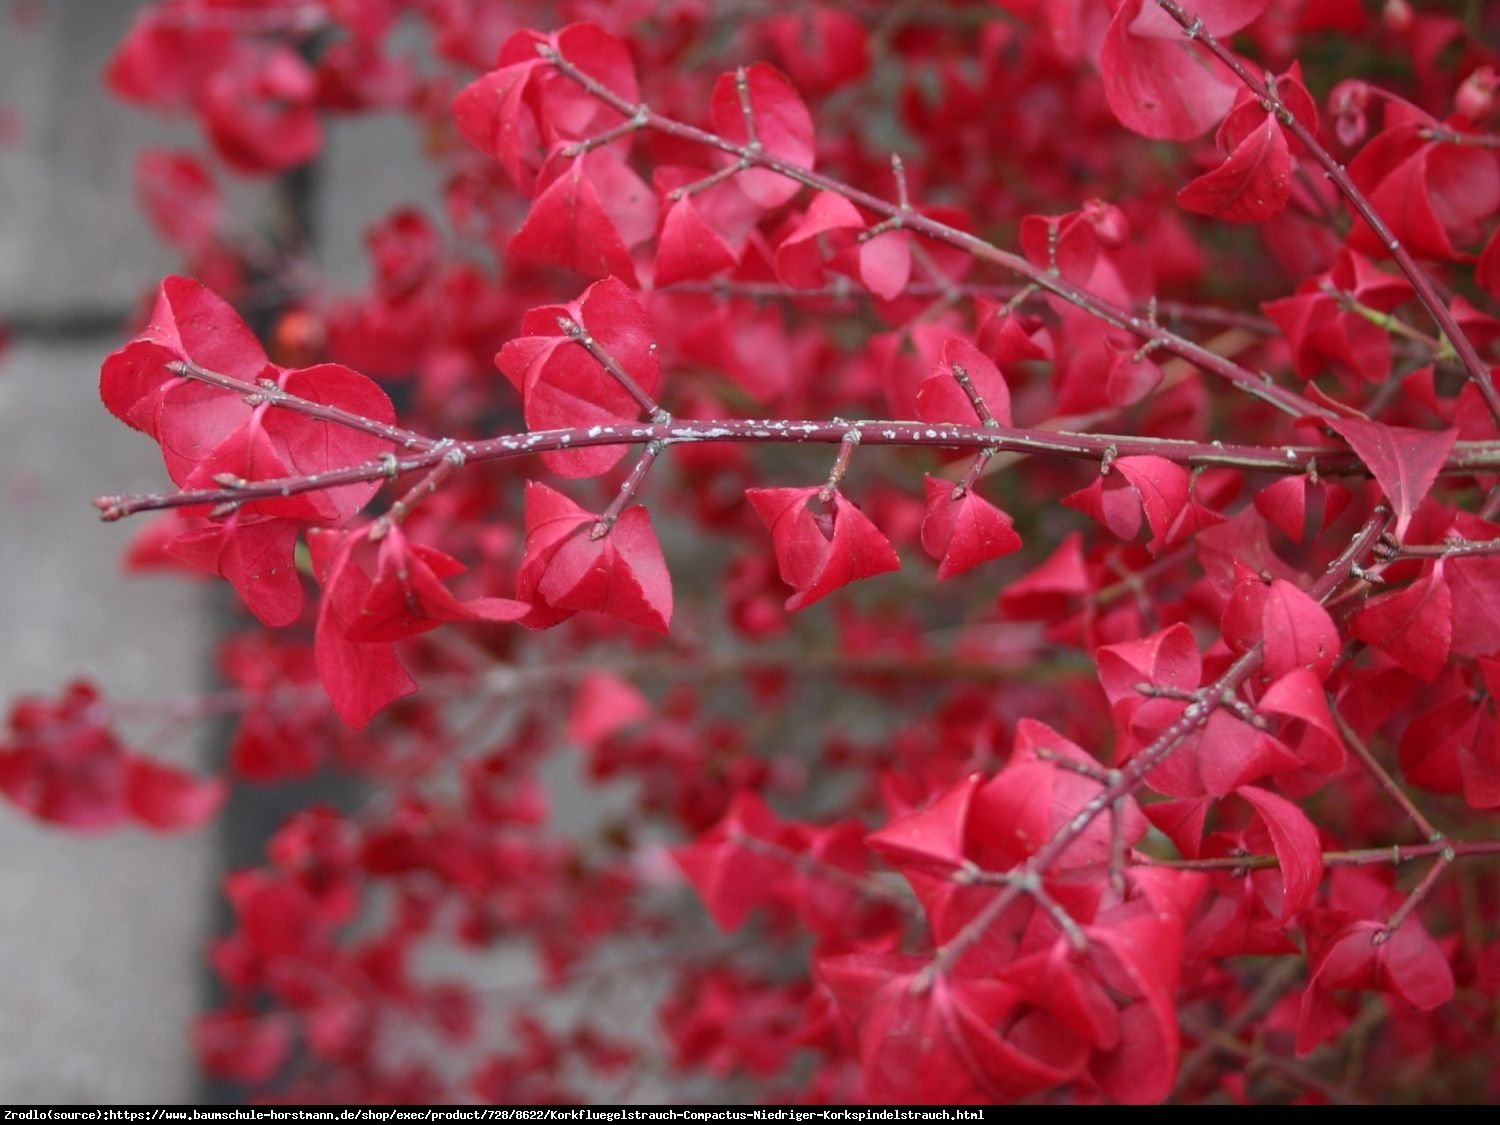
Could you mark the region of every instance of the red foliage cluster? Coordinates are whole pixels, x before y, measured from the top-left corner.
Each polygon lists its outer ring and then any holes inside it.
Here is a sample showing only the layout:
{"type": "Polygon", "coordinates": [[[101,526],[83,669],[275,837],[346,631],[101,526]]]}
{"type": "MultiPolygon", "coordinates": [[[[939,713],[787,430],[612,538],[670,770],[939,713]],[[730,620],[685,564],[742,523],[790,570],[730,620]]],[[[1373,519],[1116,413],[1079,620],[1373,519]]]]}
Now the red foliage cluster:
{"type": "MultiPolygon", "coordinates": [[[[167,278],[142,329],[102,367],[105,406],[158,443],[175,492],[100,499],[106,518],[164,509],[132,545],[133,566],[218,573],[265,628],[224,642],[224,689],[182,716],[238,715],[227,781],[259,784],[305,775],[329,758],[376,787],[367,804],[298,813],[271,842],[266,866],[229,877],[236,926],[211,954],[227,1000],[196,1029],[204,1065],[272,1100],[612,1100],[680,1090],[786,1101],[1488,1100],[1499,1096],[1500,857],[1500,149],[1495,8],[1332,0],[935,0],[927,5],[463,0],[164,0],[147,8],[107,71],[120,97],[193,115],[227,170],[275,174],[315,157],[335,114],[409,114],[441,178],[442,215],[409,207],[371,226],[369,287],[340,295],[293,246],[246,251],[203,153],[144,153],[141,202],[203,282],[167,278]],[[269,287],[285,296],[269,354],[240,317],[269,287]],[[661,1034],[624,1039],[613,1004],[655,1013],[661,1034]],[[495,963],[520,964],[520,984],[495,985],[495,963]]],[[[0,790],[28,812],[74,827],[196,825],[221,793],[123,750],[113,730],[131,711],[78,689],[61,704],[22,703],[0,755],[0,790]]]]}

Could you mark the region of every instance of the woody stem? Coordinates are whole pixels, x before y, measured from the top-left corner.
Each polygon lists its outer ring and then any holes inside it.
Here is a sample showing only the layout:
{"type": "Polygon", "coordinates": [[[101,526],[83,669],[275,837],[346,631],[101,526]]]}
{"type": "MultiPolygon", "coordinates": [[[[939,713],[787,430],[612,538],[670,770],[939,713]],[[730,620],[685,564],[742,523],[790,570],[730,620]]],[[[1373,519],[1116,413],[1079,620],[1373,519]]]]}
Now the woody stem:
{"type": "Polygon", "coordinates": [[[840,441],[840,448],[827,480],[818,495],[818,500],[825,504],[831,502],[849,468],[855,450],[861,442],[859,430],[849,430],[840,441]]]}
{"type": "MultiPolygon", "coordinates": [[[[1305,446],[1248,446],[1211,442],[1008,427],[963,426],[894,420],[843,421],[727,419],[612,424],[507,434],[440,448],[435,440],[405,458],[392,456],[320,473],[258,481],[237,481],[218,488],[155,494],[110,495],[93,501],[108,522],[142,511],[271,499],[385,478],[430,468],[456,446],[470,463],[572,449],[660,442],[666,445],[719,441],[774,444],[830,444],[847,441],[856,432],[861,444],[919,448],[995,450],[1097,461],[1112,449],[1119,456],[1152,455],[1189,467],[1208,466],[1260,471],[1281,475],[1306,473],[1315,463],[1320,475],[1368,476],[1368,470],[1352,452],[1305,446]]],[[[1441,470],[1445,475],[1500,470],[1500,442],[1457,442],[1441,470]]]]}
{"type": "Polygon", "coordinates": [[[265,403],[377,437],[409,450],[431,450],[440,442],[395,424],[380,422],[337,407],[312,401],[282,390],[272,379],[251,383],[203,367],[187,359],[167,363],[166,368],[174,375],[207,384],[243,396],[252,406],[265,403]]]}
{"type": "Polygon", "coordinates": [[[389,533],[390,529],[404,520],[417,505],[433,494],[452,476],[464,466],[466,459],[461,449],[453,444],[440,461],[420,480],[393,503],[388,511],[370,527],[368,537],[372,542],[377,541],[389,533]]]}
{"type": "Polygon", "coordinates": [[[591,529],[590,538],[596,540],[606,536],[631,502],[658,457],[665,447],[662,441],[650,441],[646,446],[615,497],[591,529]]]}
{"type": "Polygon", "coordinates": [[[665,421],[670,417],[657,403],[654,399],[595,338],[585,327],[570,317],[563,316],[558,318],[558,325],[567,336],[586,350],[623,389],[632,397],[643,412],[654,421],[665,421]]]}

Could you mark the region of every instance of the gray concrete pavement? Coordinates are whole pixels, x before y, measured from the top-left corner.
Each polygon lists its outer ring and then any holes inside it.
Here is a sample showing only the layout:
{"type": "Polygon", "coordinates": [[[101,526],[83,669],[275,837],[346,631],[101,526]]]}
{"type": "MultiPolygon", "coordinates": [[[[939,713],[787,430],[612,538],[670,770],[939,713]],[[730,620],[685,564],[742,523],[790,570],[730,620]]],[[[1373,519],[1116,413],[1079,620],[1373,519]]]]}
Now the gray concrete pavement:
{"type": "MultiPolygon", "coordinates": [[[[178,267],[133,207],[135,153],[148,144],[208,148],[192,123],[162,120],[108,98],[100,77],[141,0],[0,0],[0,114],[20,119],[20,140],[0,146],[0,324],[19,330],[15,347],[0,359],[0,711],[20,693],[55,693],[74,675],[89,674],[112,695],[136,699],[191,691],[205,682],[212,627],[209,588],[188,581],[123,576],[118,559],[136,525],[103,526],[87,503],[95,494],[159,488],[166,480],[155,445],[108,416],[97,399],[98,366],[119,335],[77,335],[80,325],[108,326],[124,319],[157,278],[178,267]],[[42,16],[18,24],[13,12],[24,1],[42,16]]],[[[102,839],[72,836],[38,824],[0,802],[0,1103],[192,1102],[201,1090],[187,1036],[193,1018],[206,1002],[203,950],[219,920],[215,877],[229,850],[235,863],[259,853],[263,816],[244,814],[241,799],[225,815],[239,827],[165,839],[127,830],[102,839]]],[[[326,275],[356,282],[365,275],[362,230],[399,203],[436,196],[410,126],[390,120],[334,123],[319,174],[318,250],[326,275]]],[[[232,186],[233,231],[263,234],[272,221],[272,182],[232,186]]],[[[141,747],[154,754],[208,766],[209,745],[192,743],[141,747]]]]}
{"type": "MultiPolygon", "coordinates": [[[[0,360],[0,708],[21,693],[54,693],[74,675],[89,675],[111,694],[133,699],[193,689],[203,680],[209,628],[206,590],[198,584],[124,577],[117,562],[132,529],[99,524],[87,501],[98,493],[159,486],[165,480],[154,445],[109,417],[97,399],[98,364],[117,338],[31,337],[25,328],[120,318],[171,260],[134,213],[131,198],[134,152],[144,143],[181,143],[194,135],[184,125],[164,125],[108,100],[99,79],[101,67],[138,6],[133,0],[46,0],[35,22],[16,23],[11,0],[0,0],[0,108],[20,118],[21,140],[0,149],[0,320],[23,330],[11,352],[0,360]]],[[[164,840],[128,829],[101,839],[64,834],[0,805],[0,1103],[190,1102],[197,1079],[186,1032],[201,1003],[203,944],[209,933],[218,842],[212,831],[164,840]]],[[[168,759],[199,759],[205,751],[193,742],[142,747],[168,759]]]]}
{"type": "MultiPolygon", "coordinates": [[[[102,838],[77,837],[34,823],[7,804],[0,804],[0,1074],[0,1103],[191,1101],[196,1079],[186,1032],[200,1004],[202,951],[214,895],[215,838],[212,831],[165,839],[126,829],[102,838]]],[[[57,342],[19,341],[0,373],[0,700],[31,692],[54,693],[69,676],[87,674],[114,696],[137,699],[194,689],[202,680],[208,637],[207,589],[199,584],[125,577],[117,561],[132,529],[99,523],[87,502],[97,493],[159,484],[164,479],[156,447],[109,416],[97,402],[97,368],[113,342],[106,338],[57,342]]],[[[193,741],[141,747],[162,757],[205,767],[202,747],[193,741]]]]}

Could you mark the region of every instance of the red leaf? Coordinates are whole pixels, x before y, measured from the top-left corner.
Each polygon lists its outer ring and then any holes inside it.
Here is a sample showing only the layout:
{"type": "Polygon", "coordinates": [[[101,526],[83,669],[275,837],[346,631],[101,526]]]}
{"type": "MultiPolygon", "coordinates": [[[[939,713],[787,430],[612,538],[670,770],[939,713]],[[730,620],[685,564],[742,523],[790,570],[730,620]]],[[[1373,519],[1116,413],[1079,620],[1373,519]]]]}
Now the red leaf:
{"type": "Polygon", "coordinates": [[[918,388],[916,399],[918,416],[922,421],[953,423],[972,426],[981,423],[969,396],[955,377],[955,368],[963,371],[995,420],[1003,427],[1013,424],[1009,388],[1001,372],[989,358],[965,340],[953,337],[944,344],[940,360],[918,388]]]}
{"type": "Polygon", "coordinates": [[[1500,557],[1473,556],[1468,558],[1458,557],[1447,560],[1447,574],[1454,611],[1452,621],[1452,644],[1454,653],[1467,656],[1481,656],[1500,651],[1500,557]]]}
{"type": "Polygon", "coordinates": [[[272,1080],[292,1053],[294,1036],[291,1025],[276,1012],[215,1011],[199,1016],[193,1027],[193,1042],[198,1059],[207,1074],[249,1085],[258,1085],[272,1080]]]}
{"type": "Polygon", "coordinates": [[[1447,958],[1416,919],[1407,919],[1398,930],[1387,936],[1382,923],[1374,921],[1352,921],[1313,958],[1313,975],[1302,999],[1297,1046],[1298,1055],[1306,1055],[1322,1042],[1331,1028],[1319,1019],[1319,999],[1334,989],[1392,992],[1421,1010],[1432,1010],[1450,1002],[1454,992],[1454,979],[1447,958]]]}
{"type": "Polygon", "coordinates": [[[227,795],[227,787],[222,778],[202,779],[176,768],[141,758],[131,758],[128,769],[126,799],[134,816],[153,830],[166,831],[198,828],[217,815],[227,795]]]}
{"type": "Polygon", "coordinates": [[[1190,480],[1185,470],[1166,459],[1152,455],[1118,458],[1110,466],[1119,473],[1101,474],[1089,487],[1065,497],[1062,503],[1090,515],[1120,538],[1133,540],[1139,532],[1143,514],[1152,534],[1148,547],[1154,556],[1159,554],[1184,532],[1192,530],[1182,521],[1191,503],[1190,480]]]}
{"type": "Polygon", "coordinates": [[[632,684],[608,672],[596,671],[588,674],[580,680],[568,721],[568,737],[580,746],[591,748],[604,741],[619,731],[652,715],[652,705],[632,684]]]}
{"type": "Polygon", "coordinates": [[[533,31],[520,31],[509,37],[499,51],[498,68],[465,87],[453,102],[453,116],[462,134],[476,147],[496,159],[519,188],[531,194],[536,169],[544,149],[559,142],[583,139],[620,123],[622,115],[573,80],[545,64],[538,47],[549,46],[605,88],[632,103],[640,97],[630,53],[620,40],[592,23],[574,23],[550,38],[533,31]]]}
{"type": "Polygon", "coordinates": [[[526,615],[531,607],[525,602],[496,598],[479,598],[461,603],[442,583],[442,579],[464,572],[464,566],[440,551],[418,544],[410,544],[400,527],[393,524],[379,542],[376,573],[344,636],[354,642],[393,642],[426,633],[446,622],[516,622],[526,615]]]}
{"type": "Polygon", "coordinates": [[[799,10],[765,20],[763,26],[766,35],[776,48],[792,77],[802,88],[814,93],[825,93],[856,81],[865,74],[869,66],[869,28],[858,16],[834,6],[799,6],[799,10]]]}
{"type": "Polygon", "coordinates": [[[1008,614],[1024,620],[1045,620],[1061,616],[1070,601],[1086,596],[1092,588],[1082,549],[1082,536],[1075,532],[1066,536],[1048,558],[1024,577],[1006,587],[1000,598],[1000,606],[1008,614]]]}
{"type": "MultiPolygon", "coordinates": [[[[1350,175],[1397,237],[1415,257],[1448,260],[1458,257],[1453,244],[1454,235],[1468,236],[1470,229],[1500,206],[1500,170],[1494,153],[1484,148],[1438,143],[1425,136],[1432,123],[1428,121],[1407,121],[1385,129],[1362,148],[1348,168],[1350,175]]],[[[1365,222],[1357,219],[1347,238],[1351,248],[1370,254],[1389,254],[1387,245],[1365,222]]]]}
{"type": "Polygon", "coordinates": [[[1169,838],[1187,858],[1195,858],[1200,854],[1202,838],[1209,809],[1215,803],[1209,796],[1201,796],[1155,802],[1144,806],[1142,810],[1153,826],[1169,838]]]}
{"type": "MultiPolygon", "coordinates": [[[[289,464],[294,474],[319,474],[377,459],[391,447],[388,441],[339,424],[312,419],[289,410],[269,409],[264,418],[264,430],[279,458],[289,464]]],[[[378,423],[393,424],[396,420],[394,407],[386,393],[370,378],[340,364],[324,364],[285,372],[279,382],[284,391],[316,403],[333,406],[378,423]]],[[[312,504],[320,520],[340,524],[361,510],[381,485],[374,481],[321,490],[312,504]]]]}
{"type": "Polygon", "coordinates": [[[1020,243],[1024,254],[1033,265],[1045,269],[1055,268],[1064,279],[1081,286],[1086,286],[1092,277],[1103,250],[1097,226],[1090,222],[1082,210],[1060,215],[1042,215],[1032,214],[1023,216],[1020,229],[1020,243]]]}
{"type": "MultiPolygon", "coordinates": [[[[1066,758],[1080,766],[1098,769],[1098,762],[1084,750],[1043,723],[1023,718],[1016,726],[1015,745],[1008,765],[976,792],[969,836],[970,856],[983,867],[1005,869],[1028,859],[1097,797],[1103,786],[1099,780],[1058,766],[1053,759],[1066,758]]],[[[1055,870],[1100,870],[1109,861],[1112,829],[1108,817],[1096,817],[1057,858],[1055,870]]],[[[1143,836],[1148,826],[1133,799],[1125,802],[1121,833],[1129,844],[1143,836]]]]}
{"type": "Polygon", "coordinates": [[[1137,686],[1144,684],[1191,692],[1199,687],[1202,671],[1201,656],[1192,632],[1185,624],[1179,623],[1140,640],[1101,647],[1095,653],[1100,683],[1117,714],[1121,705],[1145,700],[1137,686]]]}
{"type": "Polygon", "coordinates": [[[1113,462],[1113,468],[1128,480],[1139,495],[1152,536],[1147,548],[1157,555],[1169,545],[1180,518],[1190,503],[1191,487],[1187,472],[1181,467],[1163,458],[1151,456],[1120,457],[1113,462]]]}
{"type": "MultiPolygon", "coordinates": [[[[1203,30],[1219,38],[1226,38],[1253,23],[1268,6],[1270,0],[1197,0],[1188,10],[1190,15],[1200,21],[1203,30]]],[[[1184,28],[1154,4],[1147,3],[1141,6],[1140,13],[1135,19],[1131,29],[1137,34],[1172,39],[1184,36],[1184,28]]]]}
{"type": "Polygon", "coordinates": [[[819,487],[751,489],[745,495],[771,534],[782,579],[797,592],[786,601],[787,610],[803,609],[850,582],[899,569],[901,562],[887,539],[866,516],[838,491],[833,492],[832,511],[814,511],[812,506],[820,491],[819,487]]]}
{"type": "Polygon", "coordinates": [[[1182,29],[1162,13],[1153,0],[1125,0],[1116,11],[1104,38],[1099,65],[1109,106],[1124,126],[1140,134],[1155,139],[1189,140],[1198,137],[1222,119],[1232,105],[1239,86],[1227,70],[1183,36],[1182,29]]]}
{"type": "Polygon", "coordinates": [[[738,255],[717,230],[709,224],[699,212],[692,196],[685,196],[668,207],[657,246],[655,286],[662,287],[681,281],[710,277],[737,264],[738,255]]]}
{"type": "Polygon", "coordinates": [[[620,277],[633,287],[638,284],[634,264],[620,232],[602,202],[592,180],[584,172],[584,160],[578,157],[535,200],[525,221],[509,242],[509,252],[519,258],[573,270],[594,278],[620,277]]]}
{"type": "Polygon", "coordinates": [[[939,562],[938,577],[942,580],[961,574],[985,562],[1014,552],[1023,546],[1008,515],[981,497],[971,487],[955,500],[953,483],[930,475],[924,478],[926,493],[926,512],[921,529],[921,539],[924,550],[939,562]]]}
{"type": "MultiPolygon", "coordinates": [[[[633,105],[640,99],[637,77],[628,47],[620,38],[594,23],[576,22],[565,27],[552,38],[558,53],[602,86],[633,105]]],[[[584,138],[619,123],[623,116],[572,78],[548,69],[539,118],[559,136],[571,139],[584,138]]],[[[535,43],[541,38],[534,32],[518,32],[502,48],[499,62],[505,64],[536,57],[535,43]]]]}
{"type": "Polygon", "coordinates": [[[1458,430],[1428,431],[1351,418],[1329,420],[1329,425],[1343,437],[1374,476],[1394,508],[1397,518],[1395,533],[1398,539],[1403,538],[1413,514],[1433,485],[1458,436],[1458,430]]]}
{"type": "MultiPolygon", "coordinates": [[[[1094,652],[1099,680],[1109,700],[1116,724],[1143,740],[1149,739],[1180,716],[1185,706],[1181,699],[1153,698],[1137,689],[1146,685],[1192,692],[1199,687],[1201,676],[1201,658],[1192,631],[1180,623],[1140,640],[1101,647],[1094,652]]],[[[1123,741],[1116,754],[1123,760],[1134,748],[1123,741]]]]}
{"type": "Polygon", "coordinates": [[[297,52],[281,44],[266,50],[242,53],[234,64],[212,73],[199,92],[198,111],[214,145],[227,162],[242,173],[259,174],[282,171],[313,159],[322,147],[322,131],[316,105],[318,95],[316,74],[297,52]]]}
{"type": "Polygon", "coordinates": [[[1484,735],[1480,712],[1468,692],[1443,699],[1419,714],[1405,727],[1399,747],[1402,773],[1406,781],[1434,792],[1449,794],[1460,792],[1463,784],[1462,759],[1472,754],[1474,743],[1484,735]]]}
{"type": "Polygon", "coordinates": [[[169,241],[191,251],[215,238],[221,218],[222,199],[212,174],[197,155],[189,151],[146,149],[138,155],[135,172],[135,191],[144,211],[158,231],[169,241]]]}
{"type": "Polygon", "coordinates": [[[886,301],[894,300],[904,292],[910,280],[912,262],[911,237],[905,230],[889,230],[860,244],[858,249],[859,279],[872,293],[886,301]]]}
{"type": "Polygon", "coordinates": [[[1081,1037],[1094,1047],[1112,1051],[1120,1042],[1120,1014],[1115,1002],[1102,983],[1082,965],[1076,962],[1076,954],[1067,942],[1054,942],[1048,948],[1019,957],[1004,968],[1000,975],[1002,980],[1021,989],[1029,1003],[1048,1012],[1063,1022],[1073,1034],[1081,1037]]]}
{"type": "Polygon", "coordinates": [[[549,605],[562,609],[599,612],[653,631],[667,633],[673,610],[673,595],[669,573],[647,511],[639,505],[627,509],[607,533],[598,538],[581,530],[562,542],[551,556],[536,589],[549,605]]]}
{"type": "Polygon", "coordinates": [[[1233,222],[1263,222],[1284,210],[1290,198],[1292,161],[1285,136],[1274,115],[1268,114],[1262,126],[1239,143],[1220,166],[1194,180],[1179,192],[1177,202],[1187,210],[1233,222]]]}
{"type": "Polygon", "coordinates": [[[894,954],[855,953],[821,959],[817,972],[857,1029],[867,1097],[876,1102],[973,1104],[1013,1100],[1061,1083],[1080,1070],[1088,1049],[1042,1011],[1006,1024],[1005,1016],[1018,1005],[1019,991],[997,981],[923,974],[924,961],[894,954]]]}
{"type": "MultiPolygon", "coordinates": [[[[609,278],[591,285],[577,302],[533,308],[523,320],[523,336],[506,344],[496,356],[496,364],[522,395],[526,420],[531,429],[577,428],[637,421],[642,410],[636,399],[582,342],[569,335],[560,322],[568,319],[648,395],[655,395],[660,383],[660,365],[652,323],[633,292],[617,278],[609,278]]],[[[610,469],[626,452],[624,447],[600,446],[542,454],[545,464],[554,471],[569,477],[595,476],[610,469]]]]}
{"type": "Polygon", "coordinates": [[[1322,846],[1316,828],[1300,808],[1286,799],[1268,791],[1251,786],[1244,786],[1237,793],[1254,808],[1270,835],[1285,888],[1281,917],[1285,921],[1293,918],[1311,905],[1316,896],[1323,874],[1322,846]]]}
{"type": "Polygon", "coordinates": [[[1215,709],[1202,728],[1197,747],[1198,772],[1203,786],[1214,797],[1223,797],[1252,781],[1297,769],[1302,762],[1276,740],[1222,709],[1215,709]]]}
{"type": "Polygon", "coordinates": [[[697,891],[716,923],[727,932],[740,928],[752,910],[775,901],[780,886],[791,877],[792,869],[786,862],[754,847],[754,841],[782,845],[787,829],[758,795],[747,790],[736,793],[722,819],[690,845],[673,849],[672,856],[697,891]]]}
{"type": "MultiPolygon", "coordinates": [[[[167,109],[185,109],[214,72],[226,68],[244,53],[240,38],[224,27],[186,26],[165,10],[143,9],[109,62],[104,76],[112,92],[130,102],[167,109]]],[[[21,31],[19,23],[13,19],[14,30],[21,31]]]]}
{"type": "MultiPolygon", "coordinates": [[[[1215,137],[1221,151],[1232,150],[1263,125],[1266,111],[1261,99],[1252,91],[1243,85],[1238,92],[1233,110],[1225,118],[1215,137]]],[[[1300,64],[1294,60],[1287,71],[1274,77],[1274,88],[1278,96],[1294,118],[1316,136],[1319,127],[1317,102],[1305,85],[1300,64]]],[[[1304,149],[1300,142],[1288,136],[1287,140],[1295,155],[1304,155],[1304,149]]]]}
{"type": "MultiPolygon", "coordinates": [[[[767,153],[797,167],[812,170],[815,158],[814,129],[810,113],[791,83],[777,69],[763,62],[744,69],[746,94],[756,138],[767,153]]],[[[744,144],[750,140],[735,72],[720,75],[711,94],[710,109],[713,131],[735,144],[744,144]]],[[[746,196],[767,208],[787,202],[801,190],[800,184],[768,169],[750,169],[739,173],[735,181],[746,196]]]]}
{"type": "MultiPolygon", "coordinates": [[[[389,441],[352,428],[265,403],[251,405],[241,396],[177,374],[170,365],[184,362],[252,384],[266,378],[290,394],[386,424],[395,422],[394,409],[385,393],[367,377],[337,364],[288,371],[269,364],[261,347],[235,311],[199,283],[177,277],[165,280],[150,323],[138,339],[108,358],[101,371],[101,395],[110,410],[126,422],[159,441],[169,476],[182,488],[212,487],[221,473],[252,481],[321,473],[373,460],[389,449],[389,441]]],[[[321,522],[342,522],[362,507],[380,486],[378,480],[307,493],[246,502],[242,512],[321,522]]]]}
{"type": "MultiPolygon", "coordinates": [[[[1374,382],[1384,381],[1391,369],[1392,355],[1390,335],[1379,327],[1343,308],[1332,295],[1312,288],[1295,296],[1264,303],[1261,308],[1277,325],[1292,346],[1295,372],[1304,379],[1313,379],[1329,367],[1339,374],[1374,382]]],[[[1316,279],[1310,279],[1312,287],[1318,284],[1316,279]]],[[[1319,392],[1308,391],[1315,398],[1319,392]]]]}
{"type": "Polygon", "coordinates": [[[817,288],[825,284],[824,267],[854,247],[858,233],[865,229],[865,222],[854,206],[841,196],[831,192],[820,192],[813,200],[802,219],[777,248],[775,262],[777,276],[789,287],[807,289],[817,288]]]}
{"type": "Polygon", "coordinates": [[[597,517],[583,509],[565,495],[538,482],[527,481],[525,493],[525,515],[526,535],[522,562],[517,575],[517,599],[532,603],[532,612],[521,622],[531,628],[547,628],[572,616],[572,611],[548,606],[540,596],[538,588],[552,559],[568,538],[596,522],[597,517]]]}
{"type": "Polygon", "coordinates": [[[304,599],[302,584],[295,565],[295,551],[300,525],[292,520],[252,516],[237,511],[223,520],[186,530],[165,546],[166,552],[200,570],[221,575],[232,584],[246,606],[267,626],[280,627],[293,623],[301,615],[304,599]]]}
{"type": "Polygon", "coordinates": [[[1341,485],[1324,481],[1315,482],[1307,475],[1285,476],[1256,493],[1254,503],[1257,511],[1286,534],[1295,543],[1302,543],[1310,531],[1314,534],[1324,530],[1336,520],[1351,500],[1351,493],[1341,485]]]}
{"type": "Polygon", "coordinates": [[[884,856],[896,867],[912,865],[942,869],[956,869],[964,863],[969,810],[975,792],[982,780],[981,774],[973,773],[919,810],[897,818],[865,838],[866,845],[884,856]]]}
{"type": "Polygon", "coordinates": [[[1157,1102],[1169,1095],[1176,1076],[1179,1044],[1176,1001],[1177,981],[1182,955],[1182,925],[1172,913],[1151,911],[1114,925],[1093,925],[1084,930],[1090,941],[1107,951],[1116,965],[1106,965],[1105,981],[1133,1001],[1120,1011],[1119,1045],[1112,1051],[1098,1053],[1089,1065],[1090,1075],[1114,1101],[1133,1104],[1157,1102]]]}
{"type": "Polygon", "coordinates": [[[356,643],[347,638],[370,591],[370,580],[351,560],[351,553],[363,533],[341,533],[313,529],[308,536],[314,571],[325,592],[319,607],[314,651],[319,676],[337,713],[349,728],[362,729],[386,705],[417,690],[417,685],[400,662],[392,645],[385,643],[356,643]]]}
{"type": "MultiPolygon", "coordinates": [[[[161,283],[158,298],[148,323],[136,340],[108,357],[101,370],[100,394],[107,408],[128,425],[157,437],[162,393],[182,381],[165,367],[169,363],[186,359],[206,369],[252,383],[263,375],[269,361],[259,342],[230,305],[199,282],[187,278],[169,277],[161,283]]],[[[231,405],[232,396],[218,392],[231,405]]]]}
{"type": "Polygon", "coordinates": [[[1310,668],[1321,681],[1328,676],[1337,660],[1341,647],[1339,633],[1327,611],[1308,595],[1289,582],[1277,578],[1266,592],[1261,618],[1265,654],[1264,663],[1267,673],[1275,680],[1300,667],[1310,668]]]}
{"type": "Polygon", "coordinates": [[[1500,226],[1497,226],[1485,245],[1475,267],[1475,280],[1483,288],[1492,295],[1500,296],[1500,226]]]}
{"type": "Polygon", "coordinates": [[[533,57],[493,71],[472,82],[458,93],[452,108],[453,118],[464,137],[477,148],[497,160],[512,180],[524,191],[531,191],[536,171],[528,159],[539,146],[536,123],[524,106],[528,86],[543,60],[533,52],[533,57]]]}
{"type": "Polygon", "coordinates": [[[1500,808],[1500,729],[1493,724],[1481,721],[1478,725],[1481,733],[1470,746],[1461,749],[1459,757],[1464,800],[1472,809],[1489,810],[1500,808]]]}
{"type": "Polygon", "coordinates": [[[128,814],[126,795],[129,754],[108,729],[101,726],[95,714],[100,696],[90,684],[80,681],[70,685],[59,703],[29,698],[18,700],[10,716],[7,736],[0,743],[0,792],[30,815],[75,831],[99,831],[117,826],[128,814]]]}
{"type": "Polygon", "coordinates": [[[1351,628],[1354,636],[1379,648],[1414,675],[1428,682],[1435,680],[1447,665],[1453,634],[1453,602],[1444,574],[1444,560],[1439,559],[1428,573],[1406,588],[1379,596],[1365,603],[1354,616],[1351,628]]]}
{"type": "Polygon", "coordinates": [[[1336,775],[1342,771],[1346,755],[1344,741],[1328,706],[1326,693],[1318,676],[1311,669],[1298,667],[1279,678],[1265,691],[1257,705],[1258,711],[1303,723],[1306,736],[1298,740],[1304,762],[1311,768],[1323,774],[1336,775]]]}

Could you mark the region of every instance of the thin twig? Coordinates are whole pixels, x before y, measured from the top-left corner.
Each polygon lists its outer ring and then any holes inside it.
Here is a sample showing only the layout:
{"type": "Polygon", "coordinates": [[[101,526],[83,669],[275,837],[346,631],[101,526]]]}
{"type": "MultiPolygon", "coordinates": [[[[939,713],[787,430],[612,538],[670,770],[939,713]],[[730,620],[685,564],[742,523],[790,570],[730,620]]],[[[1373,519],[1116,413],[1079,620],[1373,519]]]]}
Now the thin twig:
{"type": "Polygon", "coordinates": [[[207,384],[243,396],[250,405],[267,404],[377,437],[409,450],[429,450],[441,444],[438,439],[430,438],[398,425],[376,421],[335,406],[320,403],[286,392],[272,380],[250,383],[203,367],[189,360],[169,362],[165,367],[174,375],[207,384]]]}
{"type": "Polygon", "coordinates": [[[1382,789],[1399,808],[1430,844],[1442,840],[1442,835],[1418,808],[1407,793],[1378,760],[1369,748],[1343,716],[1332,694],[1327,698],[1330,712],[1345,742],[1382,789]]]}
{"type": "MultiPolygon", "coordinates": [[[[994,449],[1097,461],[1113,448],[1117,455],[1152,455],[1189,467],[1225,467],[1296,476],[1315,466],[1321,475],[1368,476],[1368,469],[1351,451],[1307,446],[1249,446],[1125,435],[1089,434],[1033,428],[966,426],[893,420],[844,421],[724,419],[602,425],[516,433],[447,445],[406,432],[426,447],[403,458],[387,457],[317,474],[258,481],[237,481],[220,488],[148,494],[110,495],[94,500],[105,521],[113,521],[138,512],[190,506],[237,505],[398,476],[434,466],[455,447],[471,463],[580,448],[660,442],[666,445],[706,442],[734,442],[780,444],[835,444],[858,432],[860,444],[955,449],[994,449]]],[[[1441,471],[1448,475],[1500,469],[1500,442],[1456,442],[1441,471]]]]}

